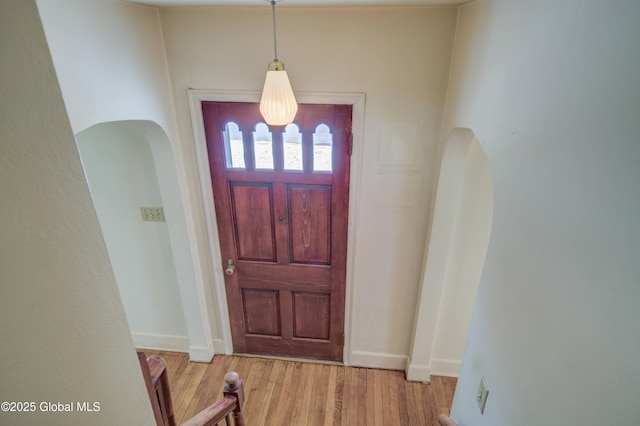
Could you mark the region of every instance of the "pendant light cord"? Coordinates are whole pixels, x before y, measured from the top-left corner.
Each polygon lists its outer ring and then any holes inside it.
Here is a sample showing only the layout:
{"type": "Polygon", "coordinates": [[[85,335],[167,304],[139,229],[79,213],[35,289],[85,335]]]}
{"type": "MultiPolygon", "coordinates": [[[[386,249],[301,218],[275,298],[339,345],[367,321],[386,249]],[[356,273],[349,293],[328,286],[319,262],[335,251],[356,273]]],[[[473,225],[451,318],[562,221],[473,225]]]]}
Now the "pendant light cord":
{"type": "Polygon", "coordinates": [[[271,0],[272,10],[273,31],[274,45],[274,56],[275,54],[274,62],[278,62],[277,48],[276,37],[276,25],[275,12],[275,8],[276,0],[271,0]]]}

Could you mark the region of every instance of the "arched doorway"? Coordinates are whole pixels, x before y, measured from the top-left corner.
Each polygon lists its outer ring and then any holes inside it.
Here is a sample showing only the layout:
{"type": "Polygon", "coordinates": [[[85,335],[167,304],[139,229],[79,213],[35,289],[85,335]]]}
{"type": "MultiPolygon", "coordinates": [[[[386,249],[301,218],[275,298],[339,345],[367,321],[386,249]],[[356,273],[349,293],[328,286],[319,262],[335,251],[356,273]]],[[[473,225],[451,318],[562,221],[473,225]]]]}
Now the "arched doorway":
{"type": "Polygon", "coordinates": [[[407,369],[407,377],[411,380],[428,381],[431,374],[454,376],[458,375],[477,291],[489,242],[493,217],[493,187],[490,167],[479,142],[470,129],[457,128],[452,131],[443,154],[430,234],[425,262],[421,292],[417,309],[413,345],[407,369]]]}
{"type": "Polygon", "coordinates": [[[93,200],[123,303],[134,342],[137,347],[154,347],[187,351],[189,346],[188,335],[180,295],[174,259],[166,221],[144,221],[140,211],[141,207],[164,207],[149,141],[139,125],[130,121],[121,121],[97,124],[77,134],[76,139],[93,200]]]}
{"type": "Polygon", "coordinates": [[[197,256],[191,246],[174,154],[169,138],[160,126],[150,121],[131,120],[96,124],[76,134],[76,139],[113,267],[123,300],[134,342],[139,347],[188,351],[192,361],[210,361],[214,353],[210,316],[215,315],[206,287],[199,282],[197,256]],[[163,207],[166,222],[143,222],[139,207],[157,207],[163,207]]]}

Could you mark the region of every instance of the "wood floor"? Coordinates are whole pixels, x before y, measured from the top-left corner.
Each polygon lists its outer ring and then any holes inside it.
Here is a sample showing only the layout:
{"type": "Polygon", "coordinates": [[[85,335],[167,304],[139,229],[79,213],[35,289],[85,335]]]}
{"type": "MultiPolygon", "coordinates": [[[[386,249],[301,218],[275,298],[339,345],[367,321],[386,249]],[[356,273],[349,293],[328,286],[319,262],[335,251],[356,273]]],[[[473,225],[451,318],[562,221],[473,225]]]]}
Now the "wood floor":
{"type": "Polygon", "coordinates": [[[405,381],[404,372],[291,361],[238,356],[215,356],[210,364],[188,363],[188,354],[181,353],[144,350],[147,356],[158,355],[164,358],[167,364],[176,421],[180,424],[222,397],[223,378],[227,371],[237,371],[244,382],[246,399],[244,410],[247,426],[279,425],[364,425],[368,426],[387,425],[437,425],[437,416],[442,413],[449,414],[456,383],[456,378],[432,377],[431,385],[405,381]]]}

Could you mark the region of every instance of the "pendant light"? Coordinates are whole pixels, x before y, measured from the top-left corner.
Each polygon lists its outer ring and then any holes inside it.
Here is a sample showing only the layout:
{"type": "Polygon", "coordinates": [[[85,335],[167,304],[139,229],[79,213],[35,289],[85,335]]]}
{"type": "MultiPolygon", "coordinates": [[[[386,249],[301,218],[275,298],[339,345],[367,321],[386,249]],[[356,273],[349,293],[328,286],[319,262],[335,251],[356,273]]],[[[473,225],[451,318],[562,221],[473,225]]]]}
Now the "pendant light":
{"type": "Polygon", "coordinates": [[[283,63],[278,60],[277,53],[276,34],[275,11],[275,5],[278,0],[264,0],[271,4],[272,8],[272,12],[274,43],[274,60],[269,64],[261,99],[260,106],[260,111],[267,124],[280,126],[292,123],[297,112],[298,106],[283,63]]]}

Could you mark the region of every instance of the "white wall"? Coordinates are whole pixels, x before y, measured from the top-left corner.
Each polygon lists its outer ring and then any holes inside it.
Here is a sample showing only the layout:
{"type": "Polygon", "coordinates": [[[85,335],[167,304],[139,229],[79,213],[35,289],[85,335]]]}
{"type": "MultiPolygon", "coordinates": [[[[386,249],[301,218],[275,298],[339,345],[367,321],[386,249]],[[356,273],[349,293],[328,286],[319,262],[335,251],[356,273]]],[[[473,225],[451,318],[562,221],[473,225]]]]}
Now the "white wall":
{"type": "Polygon", "coordinates": [[[10,0],[0,2],[0,81],[2,94],[0,112],[0,268],[0,401],[37,401],[36,413],[0,413],[0,423],[16,425],[50,424],[55,425],[74,425],[153,424],[153,416],[118,292],[80,161],[34,1],[10,0]],[[100,411],[91,413],[51,413],[39,411],[43,402],[100,402],[100,411]]]}
{"type": "Polygon", "coordinates": [[[74,134],[98,123],[136,119],[156,122],[172,137],[173,126],[171,99],[167,86],[166,64],[157,10],[149,7],[114,0],[37,0],[47,39],[74,134]]]}
{"type": "Polygon", "coordinates": [[[162,197],[190,343],[191,360],[210,360],[213,355],[213,340],[220,339],[210,287],[211,279],[207,264],[202,264],[198,256],[209,257],[194,249],[197,236],[193,225],[189,191],[195,191],[187,186],[180,149],[177,142],[172,102],[162,35],[156,8],[109,0],[39,0],[38,4],[51,53],[73,131],[77,133],[96,124],[117,121],[135,120],[146,123],[143,127],[152,150],[162,197]]]}
{"type": "Polygon", "coordinates": [[[638,330],[640,290],[640,167],[640,47],[639,2],[568,0],[525,2],[480,0],[461,7],[444,130],[469,126],[482,144],[493,171],[495,204],[493,230],[451,415],[461,425],[533,425],[640,424],[640,408],[637,401],[640,374],[638,330]],[[484,415],[480,416],[475,397],[481,375],[485,376],[490,392],[484,415]]]}
{"type": "MultiPolygon", "coordinates": [[[[298,92],[364,92],[366,96],[363,155],[360,198],[350,201],[358,203],[353,281],[354,305],[351,329],[345,331],[353,349],[349,360],[354,364],[404,369],[408,356],[427,228],[447,77],[457,13],[455,8],[287,8],[277,9],[279,56],[286,65],[294,90],[298,92]]],[[[256,8],[163,8],[160,13],[170,71],[185,166],[189,173],[190,187],[198,188],[198,181],[186,89],[262,90],[267,65],[273,57],[270,7],[256,8]]],[[[204,218],[193,215],[205,236],[204,218]]],[[[216,273],[221,274],[221,259],[213,259],[216,273]]]]}
{"type": "Polygon", "coordinates": [[[77,134],[76,139],[96,210],[124,305],[128,321],[136,347],[144,347],[185,350],[189,347],[188,337],[168,231],[166,222],[143,222],[140,207],[159,206],[163,205],[150,146],[141,128],[134,122],[116,122],[96,125],[77,134]]]}

